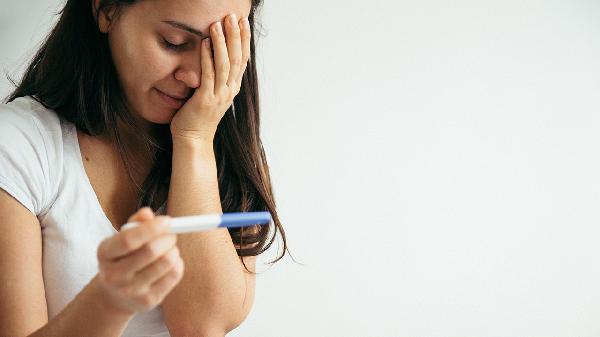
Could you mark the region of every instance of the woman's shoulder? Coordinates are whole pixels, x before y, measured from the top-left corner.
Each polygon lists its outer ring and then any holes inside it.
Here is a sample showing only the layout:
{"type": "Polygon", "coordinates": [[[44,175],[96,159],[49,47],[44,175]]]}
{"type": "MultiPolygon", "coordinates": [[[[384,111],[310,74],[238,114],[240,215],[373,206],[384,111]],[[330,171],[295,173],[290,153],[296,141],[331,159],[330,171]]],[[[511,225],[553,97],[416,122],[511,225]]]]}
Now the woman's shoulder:
{"type": "Polygon", "coordinates": [[[30,96],[26,96],[17,98],[8,103],[0,104],[0,140],[6,142],[10,145],[18,147],[26,144],[35,145],[43,145],[44,150],[51,153],[60,152],[63,145],[63,136],[61,119],[55,111],[46,107],[35,98],[30,96]]]}
{"type": "Polygon", "coordinates": [[[30,96],[25,96],[23,97],[19,97],[9,102],[0,105],[0,119],[3,125],[18,126],[24,128],[30,128],[35,127],[40,129],[40,131],[53,132],[57,131],[57,128],[60,129],[60,118],[54,110],[45,107],[37,98],[30,96]]]}

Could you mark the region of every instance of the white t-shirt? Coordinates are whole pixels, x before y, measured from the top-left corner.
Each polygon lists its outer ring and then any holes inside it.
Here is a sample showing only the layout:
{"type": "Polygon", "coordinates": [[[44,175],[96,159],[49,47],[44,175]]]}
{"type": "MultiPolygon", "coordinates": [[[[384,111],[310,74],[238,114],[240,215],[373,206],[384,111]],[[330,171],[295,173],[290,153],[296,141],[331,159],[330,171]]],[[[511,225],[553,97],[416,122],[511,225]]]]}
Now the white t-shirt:
{"type": "MultiPolygon", "coordinates": [[[[0,104],[0,187],[16,199],[37,216],[41,224],[43,251],[43,274],[49,318],[55,317],[89,282],[98,273],[97,248],[101,241],[117,232],[103,211],[85,171],[81,157],[75,126],[30,97],[21,97],[7,104],[0,104]]],[[[148,312],[136,315],[130,322],[122,336],[128,337],[139,336],[169,337],[160,306],[148,312]]],[[[156,214],[164,214],[163,206],[156,214]]]]}

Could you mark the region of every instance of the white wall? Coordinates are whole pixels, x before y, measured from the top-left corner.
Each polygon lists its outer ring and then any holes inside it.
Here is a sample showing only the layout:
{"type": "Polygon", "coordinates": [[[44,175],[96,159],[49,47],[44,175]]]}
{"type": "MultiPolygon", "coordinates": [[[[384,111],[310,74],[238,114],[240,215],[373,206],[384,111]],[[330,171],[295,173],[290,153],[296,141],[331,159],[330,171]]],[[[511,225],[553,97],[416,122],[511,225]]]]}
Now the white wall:
{"type": "MultiPolygon", "coordinates": [[[[312,1],[266,1],[262,19],[267,33],[259,43],[264,142],[269,150],[276,196],[293,254],[304,266],[287,259],[259,275],[256,301],[250,317],[231,336],[281,337],[332,336],[348,337],[381,336],[600,336],[600,267],[598,262],[600,225],[600,2],[594,0],[520,0],[312,1]]],[[[37,29],[43,12],[58,1],[23,1],[12,3],[4,0],[0,12],[0,67],[12,66],[28,45],[45,31],[37,29]]]]}

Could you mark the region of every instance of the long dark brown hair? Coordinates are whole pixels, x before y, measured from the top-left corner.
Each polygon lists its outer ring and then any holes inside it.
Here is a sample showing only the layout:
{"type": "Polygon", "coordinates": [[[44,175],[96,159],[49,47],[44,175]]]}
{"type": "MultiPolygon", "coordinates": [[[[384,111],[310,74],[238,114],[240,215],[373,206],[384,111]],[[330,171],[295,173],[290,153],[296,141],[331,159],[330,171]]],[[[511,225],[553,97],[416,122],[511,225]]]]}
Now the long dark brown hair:
{"type": "MultiPolygon", "coordinates": [[[[112,58],[106,34],[101,33],[98,27],[98,15],[108,9],[114,9],[116,14],[123,8],[134,4],[136,0],[101,0],[98,9],[93,10],[93,0],[68,0],[61,11],[59,20],[35,55],[18,84],[8,78],[17,87],[6,99],[7,103],[19,97],[30,96],[76,126],[78,130],[92,136],[108,134],[116,140],[117,147],[132,182],[130,158],[118,126],[120,122],[132,129],[136,129],[136,121],[127,104],[112,58]]],[[[229,230],[239,256],[258,256],[270,247],[279,232],[284,246],[271,264],[280,260],[287,250],[285,233],[278,217],[270,179],[270,174],[260,136],[259,95],[255,55],[255,16],[263,0],[253,0],[249,18],[251,30],[251,56],[241,84],[240,91],[218,125],[213,144],[217,165],[222,212],[270,211],[274,222],[268,226],[254,226],[229,230]]],[[[169,125],[157,125],[157,135],[143,135],[144,142],[153,155],[154,165],[141,187],[136,183],[139,192],[138,207],[160,205],[159,192],[169,188],[171,169],[172,147],[169,125]]]]}

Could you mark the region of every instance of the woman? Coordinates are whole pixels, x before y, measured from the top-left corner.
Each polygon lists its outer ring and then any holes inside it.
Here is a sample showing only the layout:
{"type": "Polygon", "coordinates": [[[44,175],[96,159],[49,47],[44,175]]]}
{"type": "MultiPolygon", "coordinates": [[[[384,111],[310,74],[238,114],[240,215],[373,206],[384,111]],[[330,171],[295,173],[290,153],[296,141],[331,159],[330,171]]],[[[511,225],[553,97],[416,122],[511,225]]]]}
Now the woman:
{"type": "Polygon", "coordinates": [[[278,231],[283,239],[283,249],[274,263],[286,254],[285,236],[276,212],[266,159],[259,134],[259,107],[253,31],[259,0],[164,0],[128,1],[106,0],[68,0],[56,25],[0,111],[0,336],[222,336],[239,325],[247,316],[253,302],[255,257],[270,247],[278,231]],[[262,226],[179,235],[168,234],[169,217],[182,215],[269,210],[274,218],[273,228],[262,226]],[[120,225],[130,221],[140,221],[144,226],[120,232],[120,225]]]}

